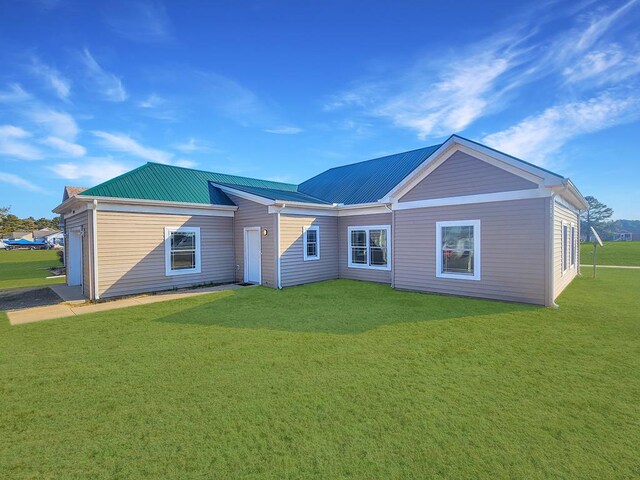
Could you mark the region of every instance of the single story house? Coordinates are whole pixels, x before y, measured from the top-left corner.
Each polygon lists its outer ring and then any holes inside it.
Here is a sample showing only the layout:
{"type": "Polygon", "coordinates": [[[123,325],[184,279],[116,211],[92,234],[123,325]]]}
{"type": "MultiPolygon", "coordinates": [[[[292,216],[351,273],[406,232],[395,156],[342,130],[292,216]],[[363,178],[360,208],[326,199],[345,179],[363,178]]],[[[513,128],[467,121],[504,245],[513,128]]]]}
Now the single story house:
{"type": "Polygon", "coordinates": [[[442,144],[330,169],[297,185],[150,163],[81,192],[65,192],[64,202],[53,210],[63,216],[66,239],[68,285],[82,285],[86,297],[96,299],[210,283],[249,282],[279,289],[328,279],[343,278],[384,283],[398,289],[504,300],[550,306],[579,271],[579,212],[589,206],[570,179],[454,134],[442,144]]]}
{"type": "Polygon", "coordinates": [[[35,242],[43,242],[47,243],[51,245],[62,245],[64,242],[64,234],[62,231],[53,229],[47,227],[43,229],[33,231],[32,234],[35,242]]]}

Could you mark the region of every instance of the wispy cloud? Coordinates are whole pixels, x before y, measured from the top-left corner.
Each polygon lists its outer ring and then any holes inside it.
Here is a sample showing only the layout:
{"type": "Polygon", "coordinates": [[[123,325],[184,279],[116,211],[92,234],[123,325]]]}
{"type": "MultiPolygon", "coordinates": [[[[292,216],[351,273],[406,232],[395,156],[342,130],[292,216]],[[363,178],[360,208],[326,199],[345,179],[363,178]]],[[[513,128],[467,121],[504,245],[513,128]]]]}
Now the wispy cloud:
{"type": "Polygon", "coordinates": [[[109,158],[102,158],[88,158],[79,163],[73,163],[69,162],[56,164],[46,167],[58,177],[68,180],[84,180],[92,184],[97,184],[119,175],[131,169],[131,167],[127,165],[109,158]]]}
{"type": "Polygon", "coordinates": [[[7,90],[0,91],[0,103],[10,103],[21,102],[30,99],[31,95],[24,90],[21,85],[17,83],[14,83],[9,85],[7,90]]]}
{"type": "Polygon", "coordinates": [[[146,99],[142,100],[137,103],[138,107],[146,109],[158,108],[166,103],[165,99],[159,96],[152,92],[146,99]]]}
{"type": "Polygon", "coordinates": [[[265,128],[265,132],[273,134],[284,135],[294,135],[303,132],[303,129],[298,127],[292,126],[280,126],[272,128],[266,129],[265,128]]]}
{"type": "Polygon", "coordinates": [[[9,184],[29,191],[36,192],[43,192],[44,190],[40,187],[33,183],[17,175],[10,173],[0,172],[0,182],[9,184]]]}
{"type": "Polygon", "coordinates": [[[126,134],[118,133],[113,133],[102,131],[93,131],[92,133],[101,140],[102,145],[110,150],[129,154],[145,160],[161,163],[170,163],[174,154],[157,149],[144,146],[126,134]]]}
{"type": "Polygon", "coordinates": [[[85,155],[86,151],[85,147],[76,143],[70,142],[63,139],[56,137],[50,136],[43,140],[42,139],[42,143],[66,155],[74,157],[81,157],[85,155]]]}
{"type": "Polygon", "coordinates": [[[31,72],[45,81],[48,87],[52,89],[60,99],[65,100],[68,98],[71,92],[71,82],[66,78],[55,68],[45,64],[36,57],[33,57],[30,67],[31,72]]]}
{"type": "Polygon", "coordinates": [[[352,118],[365,116],[389,121],[395,126],[415,131],[419,138],[442,136],[464,130],[482,118],[508,108],[509,102],[524,92],[521,88],[551,77],[559,82],[549,81],[545,88],[555,84],[561,89],[571,86],[572,90],[593,97],[602,87],[626,88],[630,85],[619,85],[622,80],[630,82],[640,74],[640,55],[637,35],[618,35],[624,26],[630,24],[631,10],[640,4],[640,0],[630,0],[617,9],[589,2],[578,8],[563,6],[554,9],[554,15],[531,16],[534,20],[524,19],[512,22],[510,27],[489,37],[477,39],[472,45],[438,56],[431,53],[408,67],[394,67],[355,82],[352,87],[328,98],[323,107],[326,112],[344,112],[352,118]],[[574,22],[574,26],[567,29],[547,28],[546,23],[560,19],[574,22]],[[615,31],[618,43],[610,41],[615,31]]]}
{"type": "Polygon", "coordinates": [[[32,136],[31,133],[19,127],[12,125],[2,125],[0,128],[0,155],[11,158],[26,160],[35,160],[43,158],[42,152],[38,149],[29,144],[26,140],[32,136]]]}
{"type": "Polygon", "coordinates": [[[175,149],[179,151],[184,153],[207,152],[212,150],[211,146],[195,139],[196,138],[191,137],[188,141],[181,143],[175,145],[175,149]]]}
{"type": "Polygon", "coordinates": [[[121,102],[127,100],[127,93],[121,79],[115,75],[103,69],[101,65],[97,62],[89,50],[87,48],[83,49],[81,57],[89,77],[98,89],[101,96],[106,100],[116,102],[121,102]]]}
{"type": "Polygon", "coordinates": [[[134,1],[121,2],[116,8],[104,12],[103,16],[106,23],[116,34],[128,39],[141,42],[164,42],[171,39],[171,24],[164,5],[159,1],[134,1]]]}
{"type": "Polygon", "coordinates": [[[606,93],[584,101],[560,104],[549,108],[538,114],[530,116],[515,125],[504,130],[484,137],[483,142],[497,149],[542,165],[548,164],[552,155],[568,142],[578,136],[606,129],[616,125],[640,119],[640,96],[634,95],[614,96],[606,93]]]}
{"type": "Polygon", "coordinates": [[[46,129],[53,135],[67,140],[71,140],[75,139],[79,132],[79,128],[74,118],[69,113],[49,109],[47,108],[37,108],[28,113],[33,122],[46,129]]]}
{"type": "Polygon", "coordinates": [[[177,159],[177,160],[173,162],[176,166],[178,166],[188,168],[192,168],[196,166],[197,164],[196,162],[186,159],[177,159]]]}

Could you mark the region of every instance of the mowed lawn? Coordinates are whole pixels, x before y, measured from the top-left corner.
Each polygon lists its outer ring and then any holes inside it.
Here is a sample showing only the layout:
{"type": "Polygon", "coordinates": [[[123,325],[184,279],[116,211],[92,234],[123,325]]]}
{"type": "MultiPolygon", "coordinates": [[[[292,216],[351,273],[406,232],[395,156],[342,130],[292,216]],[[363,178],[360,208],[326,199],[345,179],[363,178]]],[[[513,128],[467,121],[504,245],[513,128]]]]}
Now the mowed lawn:
{"type": "Polygon", "coordinates": [[[45,278],[52,275],[47,267],[61,266],[61,263],[55,250],[13,250],[9,251],[5,250],[0,250],[0,289],[48,285],[65,282],[63,278],[51,279],[45,278]]]}
{"type": "MultiPolygon", "coordinates": [[[[630,242],[604,242],[604,247],[598,247],[597,256],[597,264],[602,265],[635,266],[640,266],[640,241],[634,241],[630,242]]],[[[593,243],[581,243],[581,251],[580,260],[582,265],[593,265],[593,243]]]]}
{"type": "Polygon", "coordinates": [[[0,470],[3,478],[276,478],[528,478],[638,478],[640,474],[640,295],[640,271],[603,269],[597,278],[578,278],[560,298],[558,309],[395,291],[386,286],[338,280],[277,291],[260,287],[14,327],[0,314],[0,470]]]}

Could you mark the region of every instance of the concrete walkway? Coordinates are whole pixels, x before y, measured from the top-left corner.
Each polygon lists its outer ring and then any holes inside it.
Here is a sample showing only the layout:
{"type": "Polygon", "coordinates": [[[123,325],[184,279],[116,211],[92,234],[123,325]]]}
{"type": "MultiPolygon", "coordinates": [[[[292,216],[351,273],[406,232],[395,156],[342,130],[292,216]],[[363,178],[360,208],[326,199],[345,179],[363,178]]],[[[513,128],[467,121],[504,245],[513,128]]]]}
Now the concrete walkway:
{"type": "MultiPolygon", "coordinates": [[[[640,266],[625,266],[605,265],[597,265],[597,268],[607,268],[628,269],[636,269],[640,270],[640,266]]],[[[581,268],[593,268],[593,265],[583,264],[580,265],[581,268]]]]}
{"type": "Polygon", "coordinates": [[[134,306],[167,301],[235,289],[246,288],[235,284],[230,284],[211,287],[154,294],[150,295],[143,295],[98,303],[91,304],[84,301],[81,305],[74,301],[39,307],[28,308],[17,310],[11,310],[6,312],[11,325],[16,325],[36,322],[40,321],[99,312],[134,306]]]}

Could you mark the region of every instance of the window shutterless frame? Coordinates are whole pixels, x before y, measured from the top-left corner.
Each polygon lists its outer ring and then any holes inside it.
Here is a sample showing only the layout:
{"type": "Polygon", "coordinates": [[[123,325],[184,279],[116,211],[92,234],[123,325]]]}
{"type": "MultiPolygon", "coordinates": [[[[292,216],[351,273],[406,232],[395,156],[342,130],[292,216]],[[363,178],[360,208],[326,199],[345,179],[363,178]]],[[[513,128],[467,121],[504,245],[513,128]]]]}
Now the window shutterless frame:
{"type": "Polygon", "coordinates": [[[449,279],[477,281],[481,280],[481,224],[480,220],[462,220],[460,221],[442,221],[436,222],[436,277],[449,279]],[[473,227],[473,274],[468,274],[449,272],[443,272],[443,247],[442,243],[443,239],[443,229],[446,227],[473,227]]]}
{"type": "Polygon", "coordinates": [[[165,265],[165,275],[170,276],[190,274],[201,273],[201,246],[200,227],[164,227],[165,265]],[[193,234],[195,244],[193,249],[184,250],[183,252],[189,252],[193,251],[194,257],[194,268],[172,269],[172,253],[178,253],[182,250],[172,249],[172,236],[177,233],[193,234]]]}
{"type": "Polygon", "coordinates": [[[311,226],[309,227],[303,227],[303,257],[305,261],[320,260],[320,235],[318,226],[311,226]],[[309,255],[309,251],[314,249],[315,245],[315,255],[309,255]],[[313,240],[313,236],[315,233],[315,240],[313,240]],[[310,234],[309,232],[315,232],[310,234]],[[308,238],[311,236],[311,240],[308,238]]]}
{"type": "Polygon", "coordinates": [[[348,238],[348,268],[356,268],[378,270],[391,270],[391,229],[390,225],[373,225],[371,226],[349,226],[347,234],[348,238]],[[380,265],[372,264],[372,258],[371,251],[374,250],[378,251],[382,248],[371,244],[371,231],[385,230],[386,234],[386,249],[383,250],[386,260],[386,265],[380,265]],[[353,252],[354,248],[366,251],[366,263],[353,263],[353,252]],[[352,245],[352,232],[360,231],[365,233],[364,242],[362,245],[352,245]]]}
{"type": "Polygon", "coordinates": [[[576,225],[573,223],[571,223],[570,234],[570,243],[571,241],[569,252],[570,250],[570,267],[575,269],[576,263],[577,252],[576,235],[576,225]]]}

